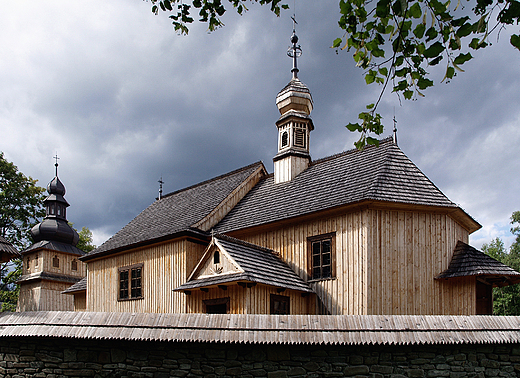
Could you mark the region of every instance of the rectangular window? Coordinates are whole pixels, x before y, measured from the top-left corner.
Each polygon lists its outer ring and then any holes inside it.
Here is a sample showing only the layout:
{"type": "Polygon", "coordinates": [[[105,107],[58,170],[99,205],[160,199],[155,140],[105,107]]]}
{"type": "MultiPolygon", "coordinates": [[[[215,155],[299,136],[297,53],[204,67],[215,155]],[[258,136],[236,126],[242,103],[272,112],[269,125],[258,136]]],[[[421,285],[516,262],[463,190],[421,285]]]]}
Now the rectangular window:
{"type": "Polygon", "coordinates": [[[290,297],[273,294],[271,294],[270,297],[270,314],[274,314],[289,315],[290,313],[290,297]]]}
{"type": "Polygon", "coordinates": [[[322,235],[310,237],[308,239],[308,273],[311,280],[316,280],[334,278],[335,276],[335,247],[334,243],[335,239],[335,233],[331,233],[322,235]]]}
{"type": "Polygon", "coordinates": [[[142,298],[142,277],[143,263],[120,268],[118,269],[119,277],[119,300],[127,300],[138,299],[142,298]]]}
{"type": "Polygon", "coordinates": [[[219,298],[215,299],[203,300],[204,310],[205,313],[210,314],[224,314],[229,313],[230,305],[230,297],[226,297],[224,298],[219,298]]]}

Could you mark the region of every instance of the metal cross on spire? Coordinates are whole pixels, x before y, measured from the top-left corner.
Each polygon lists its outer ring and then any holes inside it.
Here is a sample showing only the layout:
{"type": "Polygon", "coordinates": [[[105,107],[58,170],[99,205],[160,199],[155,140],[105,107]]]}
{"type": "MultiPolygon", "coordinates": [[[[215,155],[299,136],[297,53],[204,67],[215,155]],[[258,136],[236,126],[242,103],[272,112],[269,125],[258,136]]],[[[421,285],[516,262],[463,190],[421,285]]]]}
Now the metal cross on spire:
{"type": "Polygon", "coordinates": [[[393,121],[394,125],[393,132],[393,142],[397,145],[398,145],[397,138],[397,121],[395,115],[395,107],[394,109],[394,114],[393,121]]]}
{"type": "Polygon", "coordinates": [[[56,155],[53,157],[55,160],[55,170],[56,174],[55,172],[56,177],[58,177],[58,164],[59,166],[58,162],[59,158],[56,151],[56,155]]]}
{"type": "Polygon", "coordinates": [[[163,182],[162,175],[160,179],[158,182],[160,184],[159,189],[159,201],[162,197],[163,189],[164,180],[163,182]]]}
{"type": "Polygon", "coordinates": [[[298,38],[295,32],[295,27],[297,23],[296,19],[295,18],[295,13],[291,18],[293,21],[293,33],[291,37],[291,40],[292,46],[290,46],[287,52],[287,55],[292,58],[293,58],[293,67],[291,71],[293,74],[293,79],[295,79],[299,76],[297,75],[299,71],[297,65],[297,58],[301,56],[302,55],[302,51],[300,45],[297,45],[298,39],[298,38]]]}

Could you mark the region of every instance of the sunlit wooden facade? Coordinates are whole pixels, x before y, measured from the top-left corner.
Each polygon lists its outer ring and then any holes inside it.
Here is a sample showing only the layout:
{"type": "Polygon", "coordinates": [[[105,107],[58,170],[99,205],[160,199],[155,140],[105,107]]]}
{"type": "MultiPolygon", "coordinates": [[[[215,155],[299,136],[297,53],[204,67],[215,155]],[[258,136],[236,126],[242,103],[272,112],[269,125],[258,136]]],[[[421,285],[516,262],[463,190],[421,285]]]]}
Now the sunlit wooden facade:
{"type": "MultiPolygon", "coordinates": [[[[352,150],[315,161],[310,158],[310,133],[315,129],[310,116],[313,106],[310,92],[293,71],[293,80],[276,96],[281,118],[275,123],[278,130],[278,151],[273,160],[275,172],[269,175],[263,164],[259,162],[160,198],[105,243],[82,259],[88,266],[86,289],[86,310],[91,311],[128,312],[268,314],[407,315],[470,315],[490,311],[491,296],[476,297],[482,292],[489,293],[493,282],[487,279],[497,272],[496,267],[483,274],[477,269],[463,271],[453,262],[454,252],[459,243],[467,246],[469,235],[480,228],[479,224],[441,192],[410,160],[390,137],[362,151],[352,150]]],[[[520,277],[520,273],[505,269],[501,271],[501,277],[520,277]]]]}

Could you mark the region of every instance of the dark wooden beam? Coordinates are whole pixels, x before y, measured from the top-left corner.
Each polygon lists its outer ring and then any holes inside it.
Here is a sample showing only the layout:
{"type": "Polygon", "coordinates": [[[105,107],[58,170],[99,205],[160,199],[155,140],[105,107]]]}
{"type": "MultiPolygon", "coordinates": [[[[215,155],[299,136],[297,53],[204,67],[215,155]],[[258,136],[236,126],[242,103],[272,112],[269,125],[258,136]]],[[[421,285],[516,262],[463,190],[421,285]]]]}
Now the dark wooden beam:
{"type": "Polygon", "coordinates": [[[219,288],[223,290],[227,290],[227,286],[225,285],[218,285],[219,288]]]}

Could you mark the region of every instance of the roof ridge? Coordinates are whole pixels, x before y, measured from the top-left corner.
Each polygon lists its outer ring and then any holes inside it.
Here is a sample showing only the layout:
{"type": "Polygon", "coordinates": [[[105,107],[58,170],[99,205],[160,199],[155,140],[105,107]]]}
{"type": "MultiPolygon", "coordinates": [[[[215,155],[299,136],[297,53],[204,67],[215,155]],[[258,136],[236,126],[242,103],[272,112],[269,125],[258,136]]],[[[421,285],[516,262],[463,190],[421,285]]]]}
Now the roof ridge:
{"type": "Polygon", "coordinates": [[[195,184],[189,186],[172,192],[165,195],[163,195],[161,199],[192,189],[223,178],[229,176],[233,175],[251,168],[257,165],[263,165],[263,162],[260,160],[258,161],[243,167],[234,170],[212,178],[195,184]]]}
{"type": "MultiPolygon", "coordinates": [[[[344,151],[328,156],[321,158],[311,162],[310,166],[318,164],[332,160],[336,158],[344,156],[352,153],[359,152],[361,152],[356,148],[351,148],[351,149],[344,151]]],[[[365,147],[362,151],[365,151],[373,148],[377,148],[381,147],[382,144],[385,144],[392,140],[393,143],[392,137],[387,137],[380,140],[379,141],[379,146],[371,145],[365,147]]]]}
{"type": "MultiPolygon", "coordinates": [[[[372,182],[371,183],[366,192],[367,193],[367,197],[370,198],[375,197],[373,193],[380,181],[382,173],[387,171],[388,169],[388,159],[389,151],[387,147],[385,151],[384,150],[384,155],[383,164],[378,165],[373,176],[372,182]]],[[[396,148],[400,151],[399,147],[396,145],[392,143],[396,148]]],[[[385,143],[385,147],[387,146],[385,143]]],[[[386,138],[389,139],[391,138],[386,138]]]]}

